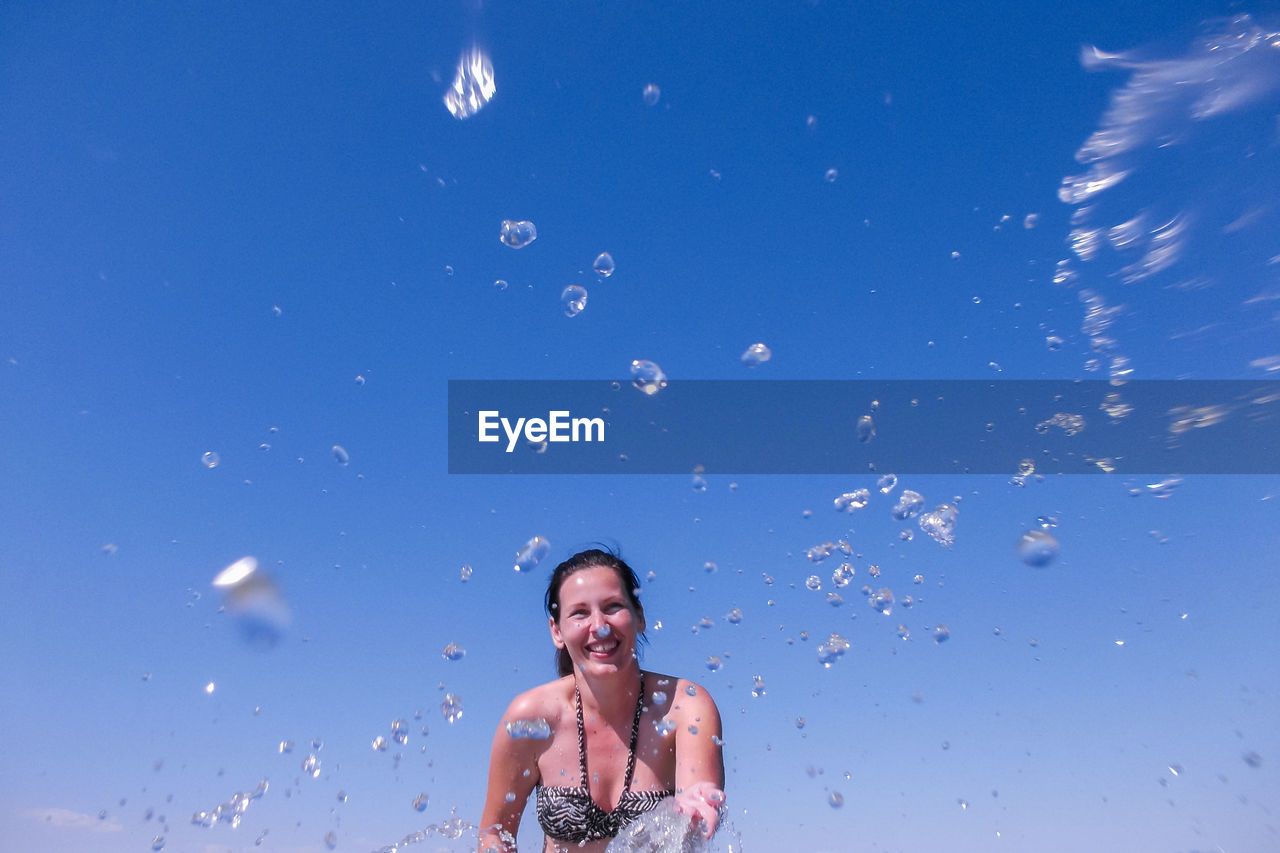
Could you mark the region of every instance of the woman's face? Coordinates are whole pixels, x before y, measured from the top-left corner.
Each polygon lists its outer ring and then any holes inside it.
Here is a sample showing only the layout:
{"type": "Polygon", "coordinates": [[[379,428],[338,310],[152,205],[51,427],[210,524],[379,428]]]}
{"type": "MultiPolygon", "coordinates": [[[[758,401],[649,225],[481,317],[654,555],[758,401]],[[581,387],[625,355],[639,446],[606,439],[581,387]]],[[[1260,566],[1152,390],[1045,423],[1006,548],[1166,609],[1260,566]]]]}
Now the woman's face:
{"type": "Polygon", "coordinates": [[[564,579],[559,591],[559,619],[550,619],[551,635],[557,647],[568,651],[576,669],[586,672],[617,671],[629,665],[634,658],[637,636],[645,630],[643,614],[635,610],[617,572],[608,567],[593,566],[578,571],[564,579]]]}

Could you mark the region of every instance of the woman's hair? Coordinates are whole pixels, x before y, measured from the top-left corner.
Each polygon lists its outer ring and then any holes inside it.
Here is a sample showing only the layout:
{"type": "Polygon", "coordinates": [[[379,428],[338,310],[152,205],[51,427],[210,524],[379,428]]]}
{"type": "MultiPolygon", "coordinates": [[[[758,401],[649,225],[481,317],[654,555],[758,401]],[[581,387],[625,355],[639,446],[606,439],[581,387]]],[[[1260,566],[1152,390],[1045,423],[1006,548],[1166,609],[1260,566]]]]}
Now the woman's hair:
{"type": "MultiPolygon", "coordinates": [[[[634,570],[614,552],[597,549],[588,549],[575,554],[558,565],[551,574],[544,600],[544,606],[548,616],[559,623],[559,598],[562,585],[568,577],[580,570],[596,567],[609,568],[616,573],[630,605],[638,615],[643,616],[643,606],[639,599],[640,585],[634,570]]],[[[564,676],[573,673],[573,664],[567,649],[557,648],[555,657],[558,674],[564,676]]],[[[641,642],[647,642],[645,635],[640,633],[637,639],[641,642]]]]}

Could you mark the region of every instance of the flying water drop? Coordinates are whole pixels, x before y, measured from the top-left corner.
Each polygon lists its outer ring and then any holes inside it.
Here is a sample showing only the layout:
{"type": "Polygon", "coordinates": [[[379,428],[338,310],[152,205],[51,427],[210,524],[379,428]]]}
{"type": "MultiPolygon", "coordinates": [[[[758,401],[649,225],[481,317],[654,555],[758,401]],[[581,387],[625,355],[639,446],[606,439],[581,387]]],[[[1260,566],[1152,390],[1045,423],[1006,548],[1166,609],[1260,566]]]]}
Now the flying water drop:
{"type": "Polygon", "coordinates": [[[550,550],[550,545],[547,539],[540,536],[534,536],[524,544],[521,549],[517,552],[513,568],[517,572],[529,571],[536,567],[540,561],[546,557],[550,550]]]}
{"type": "Polygon", "coordinates": [[[493,67],[489,57],[478,48],[473,46],[470,51],[464,54],[460,59],[455,78],[443,100],[446,107],[455,118],[462,120],[472,116],[487,104],[496,92],[496,87],[493,67]]]}
{"type": "Polygon", "coordinates": [[[533,222],[529,221],[503,220],[500,229],[500,240],[503,244],[516,249],[523,248],[537,239],[537,230],[533,222]]]}
{"type": "Polygon", "coordinates": [[[1027,565],[1037,568],[1042,568],[1050,564],[1057,556],[1059,549],[1059,544],[1055,537],[1046,530],[1030,530],[1024,533],[1017,543],[1017,551],[1019,559],[1027,565]]]}
{"type": "Polygon", "coordinates": [[[633,360],[630,367],[630,371],[633,378],[633,386],[648,396],[652,396],[656,394],[667,386],[667,378],[661,369],[656,363],[646,360],[633,360]]]}
{"type": "Polygon", "coordinates": [[[772,354],[770,349],[763,343],[756,343],[751,345],[745,350],[741,356],[741,360],[747,367],[755,367],[770,360],[772,354]]]}
{"type": "Polygon", "coordinates": [[[615,263],[613,258],[609,252],[602,252],[596,258],[593,264],[593,269],[598,276],[602,279],[610,277],[615,271],[615,263]]]}
{"type": "Polygon", "coordinates": [[[561,302],[565,315],[569,317],[574,317],[581,313],[586,308],[588,297],[587,289],[578,285],[571,285],[564,288],[561,295],[561,302]]]}

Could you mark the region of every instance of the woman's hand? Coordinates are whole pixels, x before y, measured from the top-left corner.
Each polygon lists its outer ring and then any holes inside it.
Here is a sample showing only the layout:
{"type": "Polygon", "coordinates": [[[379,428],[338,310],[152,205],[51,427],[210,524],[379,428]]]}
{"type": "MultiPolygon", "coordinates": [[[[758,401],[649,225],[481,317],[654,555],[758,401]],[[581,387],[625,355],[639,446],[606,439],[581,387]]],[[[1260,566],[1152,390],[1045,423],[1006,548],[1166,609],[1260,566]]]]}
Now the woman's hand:
{"type": "Polygon", "coordinates": [[[701,822],[704,827],[703,836],[709,840],[714,834],[718,824],[720,807],[725,801],[725,792],[710,781],[701,781],[685,788],[676,795],[675,801],[677,812],[689,816],[692,825],[701,822]]]}

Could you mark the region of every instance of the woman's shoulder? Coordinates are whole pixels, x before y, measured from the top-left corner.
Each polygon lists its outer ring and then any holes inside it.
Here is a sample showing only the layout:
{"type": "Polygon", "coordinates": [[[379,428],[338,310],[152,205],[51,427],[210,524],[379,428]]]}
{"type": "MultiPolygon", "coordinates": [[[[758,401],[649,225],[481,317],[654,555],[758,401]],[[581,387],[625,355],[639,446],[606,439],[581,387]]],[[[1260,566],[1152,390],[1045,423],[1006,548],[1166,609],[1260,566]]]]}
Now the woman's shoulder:
{"type": "Polygon", "coordinates": [[[549,722],[566,708],[572,706],[572,676],[567,676],[531,688],[515,696],[508,707],[505,720],[542,718],[549,722]]]}
{"type": "Polygon", "coordinates": [[[654,672],[646,672],[646,691],[652,694],[665,695],[667,701],[659,704],[666,705],[672,710],[686,709],[699,713],[709,707],[715,709],[715,703],[707,689],[700,684],[688,678],[654,672]]]}

